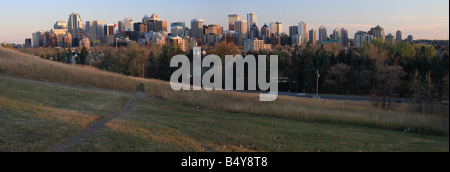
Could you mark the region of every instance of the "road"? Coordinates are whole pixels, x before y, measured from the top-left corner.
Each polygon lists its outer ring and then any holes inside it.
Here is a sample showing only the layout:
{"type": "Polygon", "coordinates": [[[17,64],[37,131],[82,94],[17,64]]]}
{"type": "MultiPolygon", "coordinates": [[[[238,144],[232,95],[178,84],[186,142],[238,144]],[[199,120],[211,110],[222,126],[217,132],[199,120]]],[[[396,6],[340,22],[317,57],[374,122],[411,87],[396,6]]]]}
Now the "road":
{"type": "MultiPolygon", "coordinates": [[[[320,99],[333,100],[340,100],[359,101],[372,101],[372,98],[369,96],[363,96],[343,95],[323,94],[319,94],[320,99]]],[[[316,94],[312,93],[301,93],[283,92],[279,92],[278,95],[283,96],[299,97],[306,98],[316,98],[316,94]]],[[[409,103],[412,101],[411,100],[404,98],[393,98],[393,101],[399,103],[409,103]]],[[[237,91],[235,92],[253,93],[257,94],[262,93],[267,93],[269,92],[259,91],[237,91]]]]}

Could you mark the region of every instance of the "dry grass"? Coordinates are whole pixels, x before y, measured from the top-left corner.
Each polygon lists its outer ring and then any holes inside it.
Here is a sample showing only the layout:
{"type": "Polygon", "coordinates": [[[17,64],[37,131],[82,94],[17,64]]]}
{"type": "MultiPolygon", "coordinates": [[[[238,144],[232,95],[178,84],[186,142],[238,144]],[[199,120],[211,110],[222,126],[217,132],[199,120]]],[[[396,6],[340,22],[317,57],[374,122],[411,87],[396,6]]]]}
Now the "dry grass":
{"type": "Polygon", "coordinates": [[[98,70],[93,70],[85,68],[40,59],[31,55],[8,49],[0,48],[0,73],[4,73],[11,76],[36,80],[46,81],[69,84],[74,85],[91,86],[100,88],[132,92],[136,91],[141,82],[134,78],[98,70]]]}
{"type": "Polygon", "coordinates": [[[403,104],[397,105],[396,111],[387,111],[380,109],[372,108],[371,103],[366,101],[350,101],[318,100],[312,99],[281,96],[274,102],[260,102],[258,94],[241,93],[222,91],[214,91],[210,92],[200,91],[182,91],[176,92],[171,89],[169,83],[156,80],[151,80],[145,84],[145,90],[148,94],[174,102],[180,103],[189,106],[199,106],[204,109],[236,113],[243,113],[280,118],[285,118],[304,121],[327,123],[334,123],[349,124],[399,130],[413,129],[417,132],[431,134],[448,135],[449,131],[449,121],[448,114],[434,115],[421,114],[410,111],[409,105],[403,104]]]}
{"type": "Polygon", "coordinates": [[[97,70],[92,70],[84,68],[47,61],[22,53],[11,50],[0,49],[0,73],[5,73],[9,75],[39,80],[44,80],[79,85],[84,85],[102,88],[125,91],[135,91],[140,84],[144,83],[146,93],[153,96],[188,106],[199,106],[204,109],[235,113],[244,113],[256,115],[307,121],[327,123],[337,123],[367,126],[389,129],[402,130],[410,128],[417,132],[423,133],[434,134],[448,135],[449,131],[449,120],[448,111],[440,115],[429,115],[417,113],[409,111],[407,105],[397,105],[396,111],[386,111],[373,108],[369,102],[344,101],[318,100],[280,96],[276,102],[258,102],[259,98],[257,94],[240,93],[221,91],[206,92],[204,91],[184,91],[176,92],[172,90],[168,82],[156,80],[145,80],[97,70]]]}

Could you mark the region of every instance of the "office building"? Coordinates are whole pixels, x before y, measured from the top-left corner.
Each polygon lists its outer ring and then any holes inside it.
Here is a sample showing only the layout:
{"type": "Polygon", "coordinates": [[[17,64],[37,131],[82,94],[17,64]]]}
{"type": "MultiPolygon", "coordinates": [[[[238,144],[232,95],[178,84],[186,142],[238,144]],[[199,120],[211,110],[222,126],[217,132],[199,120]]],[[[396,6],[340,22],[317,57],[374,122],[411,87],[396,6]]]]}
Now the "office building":
{"type": "Polygon", "coordinates": [[[328,40],[328,36],[326,27],[323,25],[321,27],[320,25],[319,32],[319,40],[318,40],[321,45],[324,41],[328,40]]]}
{"type": "Polygon", "coordinates": [[[252,41],[253,40],[259,39],[259,29],[257,25],[255,24],[250,28],[249,37],[252,41]]]}
{"type": "Polygon", "coordinates": [[[171,32],[172,36],[181,36],[185,35],[184,32],[184,31],[183,27],[179,26],[172,26],[171,28],[171,32]]]}
{"type": "Polygon", "coordinates": [[[90,48],[90,41],[87,37],[83,37],[80,41],[80,45],[79,46],[80,48],[85,47],[86,48],[90,48]]]}
{"type": "Polygon", "coordinates": [[[142,22],[144,25],[148,25],[148,21],[150,20],[151,16],[147,14],[142,18],[142,22]]]}
{"type": "Polygon", "coordinates": [[[125,32],[130,31],[134,31],[134,23],[133,19],[129,18],[125,18],[124,21],[124,30],[125,32]]]}
{"type": "Polygon", "coordinates": [[[191,37],[197,39],[202,39],[203,31],[203,19],[193,19],[191,22],[191,37]]]}
{"type": "Polygon", "coordinates": [[[139,23],[134,23],[134,31],[137,32],[147,32],[147,25],[143,24],[145,23],[137,22],[139,23]]]}
{"type": "Polygon", "coordinates": [[[313,29],[312,28],[309,32],[309,42],[312,46],[313,45],[317,44],[317,36],[316,36],[317,34],[315,30],[313,29]]]}
{"type": "Polygon", "coordinates": [[[83,30],[84,28],[80,15],[75,13],[73,13],[69,16],[68,23],[68,30],[70,33],[73,40],[72,43],[75,45],[73,46],[78,46],[79,41],[83,36],[83,30]]]}
{"type": "Polygon", "coordinates": [[[277,37],[281,36],[282,30],[282,23],[280,22],[273,22],[270,24],[271,32],[275,37],[279,36],[277,37]]]}
{"type": "Polygon", "coordinates": [[[167,32],[167,21],[159,20],[154,22],[154,27],[153,32],[167,32]]]}
{"type": "Polygon", "coordinates": [[[302,44],[306,44],[308,41],[308,37],[307,26],[306,22],[302,21],[301,21],[298,26],[298,34],[302,36],[302,44]]]}
{"type": "Polygon", "coordinates": [[[247,15],[247,30],[250,31],[252,26],[255,25],[257,25],[257,14],[255,13],[250,13],[248,14],[247,15]]]}
{"type": "Polygon", "coordinates": [[[124,21],[118,21],[118,33],[124,33],[125,32],[124,21]]]}
{"type": "Polygon", "coordinates": [[[53,29],[52,28],[51,33],[54,37],[56,42],[55,43],[57,47],[64,47],[64,36],[67,34],[68,30],[69,29],[53,29]]]}
{"type": "Polygon", "coordinates": [[[24,47],[27,48],[31,47],[32,45],[32,39],[31,38],[27,38],[26,40],[25,38],[25,42],[24,47]]]}
{"type": "Polygon", "coordinates": [[[229,26],[229,30],[231,31],[235,31],[235,21],[241,20],[241,16],[238,14],[232,14],[228,16],[229,26]]]}
{"type": "Polygon", "coordinates": [[[68,26],[67,21],[58,21],[54,24],[54,28],[52,29],[68,29],[68,26]]]}
{"type": "Polygon", "coordinates": [[[103,23],[102,21],[98,21],[94,20],[95,21],[87,21],[85,27],[85,32],[84,36],[86,36],[90,41],[91,42],[95,42],[102,41],[104,36],[104,30],[103,23]]]}
{"type": "Polygon", "coordinates": [[[234,29],[236,33],[243,34],[247,34],[247,21],[245,20],[238,20],[236,21],[235,22],[235,29],[234,29]]]}
{"type": "Polygon", "coordinates": [[[244,50],[245,52],[250,51],[258,52],[261,51],[270,51],[271,49],[271,45],[269,44],[265,44],[263,40],[257,40],[259,39],[254,40],[248,39],[244,41],[244,50]]]}
{"type": "Polygon", "coordinates": [[[264,25],[261,29],[261,40],[265,40],[264,41],[267,45],[270,41],[271,33],[269,26],[268,27],[265,23],[264,25]]]}
{"type": "Polygon", "coordinates": [[[399,29],[396,33],[396,40],[397,42],[401,42],[403,38],[402,37],[402,33],[399,29]]]}
{"type": "Polygon", "coordinates": [[[298,34],[298,26],[297,26],[293,25],[295,26],[290,26],[289,29],[289,36],[292,37],[293,37],[293,36],[298,34]]]}
{"type": "Polygon", "coordinates": [[[341,30],[341,36],[340,45],[344,47],[348,47],[349,38],[348,37],[348,30],[347,30],[343,28],[341,30]]]}
{"type": "Polygon", "coordinates": [[[207,28],[207,33],[205,34],[213,34],[218,35],[223,33],[223,28],[216,24],[211,24],[213,25],[208,25],[207,28]]]}

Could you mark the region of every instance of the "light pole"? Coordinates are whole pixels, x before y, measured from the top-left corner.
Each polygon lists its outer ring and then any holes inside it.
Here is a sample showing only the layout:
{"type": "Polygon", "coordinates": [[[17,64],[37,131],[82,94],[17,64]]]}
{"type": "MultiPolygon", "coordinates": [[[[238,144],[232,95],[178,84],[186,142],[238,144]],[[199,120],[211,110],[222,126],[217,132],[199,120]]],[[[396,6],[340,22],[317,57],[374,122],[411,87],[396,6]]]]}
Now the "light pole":
{"type": "Polygon", "coordinates": [[[316,98],[319,99],[320,99],[319,96],[319,82],[320,74],[318,69],[316,73],[317,79],[316,83],[317,81],[316,86],[316,98]]]}

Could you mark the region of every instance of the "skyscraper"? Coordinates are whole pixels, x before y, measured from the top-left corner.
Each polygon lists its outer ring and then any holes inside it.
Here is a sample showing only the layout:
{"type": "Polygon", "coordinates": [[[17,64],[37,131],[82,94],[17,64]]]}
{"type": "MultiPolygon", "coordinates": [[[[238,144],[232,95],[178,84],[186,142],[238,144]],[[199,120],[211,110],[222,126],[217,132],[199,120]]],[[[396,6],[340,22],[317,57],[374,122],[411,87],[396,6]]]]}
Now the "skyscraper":
{"type": "Polygon", "coordinates": [[[295,26],[290,26],[289,29],[289,36],[292,37],[297,34],[298,34],[298,26],[293,25],[295,26]]]}
{"type": "Polygon", "coordinates": [[[340,45],[344,47],[347,47],[348,45],[348,30],[347,30],[343,28],[341,28],[341,34],[340,45]]]}
{"type": "Polygon", "coordinates": [[[378,25],[378,27],[377,25],[374,29],[373,27],[373,34],[374,38],[381,38],[382,41],[385,41],[385,36],[386,38],[385,34],[384,29],[378,25]]]}
{"type": "Polygon", "coordinates": [[[248,14],[247,15],[247,30],[250,31],[252,26],[255,25],[257,25],[257,14],[255,13],[250,13],[248,14]]]}
{"type": "Polygon", "coordinates": [[[397,42],[401,42],[403,38],[402,37],[402,33],[399,29],[396,33],[396,40],[397,42]]]}
{"type": "Polygon", "coordinates": [[[159,20],[157,21],[156,21],[154,25],[154,30],[152,31],[157,32],[167,32],[167,21],[159,20]]]}
{"type": "Polygon", "coordinates": [[[333,34],[332,39],[338,42],[336,43],[340,45],[341,45],[341,30],[337,28],[333,31],[333,34]]]}
{"type": "Polygon", "coordinates": [[[134,23],[134,27],[133,27],[135,32],[147,32],[147,27],[145,26],[148,26],[143,23],[139,22],[138,23],[134,23]]]}
{"type": "Polygon", "coordinates": [[[317,42],[317,36],[316,36],[317,34],[315,30],[313,29],[312,28],[309,32],[309,43],[313,45],[315,45],[317,42]]]}
{"type": "Polygon", "coordinates": [[[118,33],[124,33],[125,32],[124,21],[118,21],[118,33]]]}
{"type": "Polygon", "coordinates": [[[271,32],[269,26],[268,27],[265,23],[264,25],[261,29],[261,39],[264,40],[264,41],[266,44],[270,42],[271,32]]]}
{"type": "Polygon", "coordinates": [[[203,27],[203,19],[193,19],[191,22],[191,37],[197,39],[202,39],[203,27]]]}
{"type": "Polygon", "coordinates": [[[255,23],[250,29],[250,31],[249,38],[253,40],[259,39],[259,29],[257,25],[255,23]]]}
{"type": "Polygon", "coordinates": [[[327,40],[328,36],[326,27],[323,25],[321,27],[320,25],[319,32],[319,43],[322,43],[327,40]]]}
{"type": "MultiPolygon", "coordinates": [[[[156,14],[152,14],[152,15],[148,21],[148,27],[147,25],[148,32],[158,32],[156,31],[155,30],[155,29],[157,22],[161,20],[159,16],[156,14]]],[[[159,27],[158,30],[160,30],[159,27]]],[[[162,24],[161,22],[160,24],[162,24]]],[[[166,25],[167,27],[167,24],[166,25]]],[[[162,28],[161,29],[162,31],[162,28]]]]}
{"type": "Polygon", "coordinates": [[[124,21],[124,31],[134,31],[134,23],[133,19],[129,18],[125,18],[124,21]]]}
{"type": "Polygon", "coordinates": [[[68,29],[67,21],[57,21],[54,25],[54,29],[68,29]]]}
{"type": "Polygon", "coordinates": [[[228,16],[229,20],[229,30],[231,31],[235,31],[235,21],[241,20],[241,16],[238,14],[231,14],[228,16]]]}
{"type": "Polygon", "coordinates": [[[83,35],[83,28],[84,28],[80,15],[75,13],[73,13],[69,16],[68,23],[68,30],[73,40],[72,42],[73,46],[77,47],[80,44],[78,44],[81,39],[83,35]]]}
{"type": "Polygon", "coordinates": [[[245,20],[237,20],[239,21],[235,21],[235,32],[241,34],[247,34],[247,21],[245,20]]]}
{"type": "Polygon", "coordinates": [[[142,22],[144,25],[148,25],[148,21],[150,20],[150,15],[147,14],[143,17],[142,22]]]}
{"type": "Polygon", "coordinates": [[[301,21],[298,26],[298,34],[302,36],[302,44],[306,44],[308,41],[308,37],[307,33],[308,35],[306,28],[307,30],[307,26],[306,22],[302,21],[301,21]]]}
{"type": "Polygon", "coordinates": [[[270,24],[271,32],[272,34],[277,37],[281,36],[282,30],[282,23],[280,22],[273,22],[270,24]]]}
{"type": "Polygon", "coordinates": [[[95,20],[93,21],[87,21],[85,27],[85,36],[87,36],[91,42],[94,42],[99,40],[101,41],[104,35],[104,32],[103,23],[104,22],[95,20]]]}
{"type": "Polygon", "coordinates": [[[107,23],[109,24],[105,24],[104,27],[104,34],[107,35],[111,36],[114,35],[115,28],[115,24],[107,23]]]}

